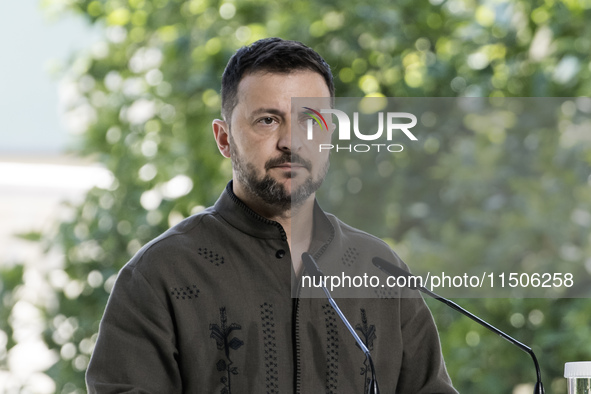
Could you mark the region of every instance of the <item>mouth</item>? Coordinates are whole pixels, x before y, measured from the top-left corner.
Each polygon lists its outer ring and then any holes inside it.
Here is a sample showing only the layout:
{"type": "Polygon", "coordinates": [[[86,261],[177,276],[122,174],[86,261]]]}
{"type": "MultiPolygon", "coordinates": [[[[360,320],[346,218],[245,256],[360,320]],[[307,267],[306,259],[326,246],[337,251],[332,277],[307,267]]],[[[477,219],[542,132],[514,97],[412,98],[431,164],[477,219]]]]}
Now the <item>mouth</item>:
{"type": "Polygon", "coordinates": [[[285,170],[291,170],[289,171],[301,169],[306,169],[308,168],[304,165],[299,163],[291,163],[287,162],[289,163],[284,163],[277,165],[276,165],[271,168],[277,168],[285,170]]]}
{"type": "Polygon", "coordinates": [[[306,170],[311,171],[312,166],[311,162],[296,154],[292,153],[293,154],[285,154],[279,157],[269,160],[265,165],[265,169],[268,170],[275,168],[284,171],[292,171],[306,170]]]}

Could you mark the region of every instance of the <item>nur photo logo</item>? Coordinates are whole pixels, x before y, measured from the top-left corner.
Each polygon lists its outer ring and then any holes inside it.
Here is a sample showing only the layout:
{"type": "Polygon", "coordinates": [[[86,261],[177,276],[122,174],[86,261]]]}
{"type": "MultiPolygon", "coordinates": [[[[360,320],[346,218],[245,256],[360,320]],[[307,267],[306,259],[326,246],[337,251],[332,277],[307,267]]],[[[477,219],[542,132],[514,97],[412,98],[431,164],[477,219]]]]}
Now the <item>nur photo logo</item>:
{"type": "MultiPolygon", "coordinates": [[[[302,107],[308,111],[303,113],[308,116],[307,123],[307,140],[314,140],[314,131],[320,129],[321,133],[329,130],[328,123],[323,114],[328,114],[330,123],[335,115],[338,125],[338,144],[319,144],[319,152],[327,150],[357,152],[365,152],[385,150],[392,153],[401,152],[404,148],[402,144],[391,143],[396,137],[404,135],[409,141],[418,141],[417,137],[409,130],[417,125],[417,119],[414,114],[406,112],[377,112],[377,119],[377,131],[369,130],[360,128],[360,117],[359,112],[353,112],[353,122],[351,122],[349,115],[344,111],[332,108],[316,110],[309,107],[302,107]],[[351,141],[353,138],[362,141],[371,141],[375,143],[343,144],[339,142],[351,141]],[[378,143],[384,141],[388,143],[378,143]]],[[[362,116],[375,116],[376,114],[370,114],[362,116]]]]}

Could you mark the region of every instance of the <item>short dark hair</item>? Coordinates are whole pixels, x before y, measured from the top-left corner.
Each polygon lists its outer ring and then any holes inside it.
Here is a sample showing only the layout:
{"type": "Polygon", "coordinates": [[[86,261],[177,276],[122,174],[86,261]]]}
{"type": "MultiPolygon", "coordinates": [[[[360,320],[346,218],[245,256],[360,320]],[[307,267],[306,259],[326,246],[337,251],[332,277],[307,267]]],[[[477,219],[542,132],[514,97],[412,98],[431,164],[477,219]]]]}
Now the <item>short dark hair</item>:
{"type": "Polygon", "coordinates": [[[256,41],[249,46],[241,47],[230,59],[222,76],[221,98],[222,102],[222,115],[226,121],[230,122],[231,114],[237,103],[237,93],[239,84],[245,74],[258,72],[287,73],[299,70],[309,70],[319,73],[324,79],[330,92],[330,96],[334,98],[334,86],[333,77],[330,67],[318,53],[300,42],[275,38],[267,38],[256,41]]]}

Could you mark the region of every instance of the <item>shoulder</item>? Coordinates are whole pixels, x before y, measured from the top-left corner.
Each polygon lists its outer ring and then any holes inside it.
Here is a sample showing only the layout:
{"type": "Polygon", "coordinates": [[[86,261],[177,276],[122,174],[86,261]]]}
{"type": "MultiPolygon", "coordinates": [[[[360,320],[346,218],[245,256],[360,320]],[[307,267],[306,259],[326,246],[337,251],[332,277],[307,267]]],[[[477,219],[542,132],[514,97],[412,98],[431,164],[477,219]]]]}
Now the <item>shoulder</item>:
{"type": "Polygon", "coordinates": [[[208,244],[208,234],[221,231],[226,227],[225,223],[214,207],[210,207],[183,220],[143,246],[131,259],[124,268],[134,270],[138,270],[145,275],[153,271],[157,265],[159,271],[166,266],[170,266],[172,268],[181,262],[187,260],[187,256],[195,254],[195,243],[208,244]]]}
{"type": "Polygon", "coordinates": [[[333,282],[337,282],[340,277],[341,283],[333,289],[333,297],[386,298],[399,298],[400,294],[397,289],[385,286],[387,275],[374,265],[374,258],[380,258],[406,271],[408,267],[387,242],[367,232],[354,227],[345,223],[332,214],[326,214],[326,218],[330,221],[334,230],[334,235],[322,253],[317,256],[317,261],[324,275],[330,276],[333,282]],[[378,284],[367,283],[367,278],[378,280],[378,284]],[[348,281],[350,277],[353,282],[351,287],[348,281]]]}
{"type": "Polygon", "coordinates": [[[354,227],[344,222],[332,214],[325,213],[327,218],[331,223],[334,229],[334,236],[325,251],[325,258],[336,262],[337,266],[347,271],[355,271],[361,269],[367,270],[364,272],[382,272],[372,265],[373,258],[378,257],[392,263],[405,270],[410,269],[387,242],[367,232],[354,227]]]}
{"type": "Polygon", "coordinates": [[[349,225],[332,214],[326,213],[326,216],[333,226],[335,231],[335,241],[343,246],[347,245],[354,246],[360,246],[364,249],[370,249],[392,253],[391,247],[383,240],[369,233],[349,225]]]}

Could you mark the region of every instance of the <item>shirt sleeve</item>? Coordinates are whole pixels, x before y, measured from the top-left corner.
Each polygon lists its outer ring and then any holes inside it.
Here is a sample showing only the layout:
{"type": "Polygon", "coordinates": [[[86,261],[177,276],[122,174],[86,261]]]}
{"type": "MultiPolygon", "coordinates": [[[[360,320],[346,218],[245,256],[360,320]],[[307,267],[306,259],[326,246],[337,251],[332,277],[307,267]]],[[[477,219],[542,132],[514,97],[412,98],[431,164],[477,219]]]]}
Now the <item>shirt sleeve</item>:
{"type": "Polygon", "coordinates": [[[405,298],[401,299],[402,334],[404,347],[403,352],[402,368],[396,392],[400,393],[431,394],[457,394],[448,375],[443,357],[438,333],[430,311],[421,296],[417,294],[416,298],[405,298]]]}
{"type": "Polygon", "coordinates": [[[150,284],[138,269],[132,266],[125,266],[120,273],[108,302],[100,327],[97,342],[86,375],[86,381],[89,393],[177,393],[182,391],[181,379],[176,359],[178,354],[174,331],[173,319],[163,300],[159,298],[150,284]]]}

